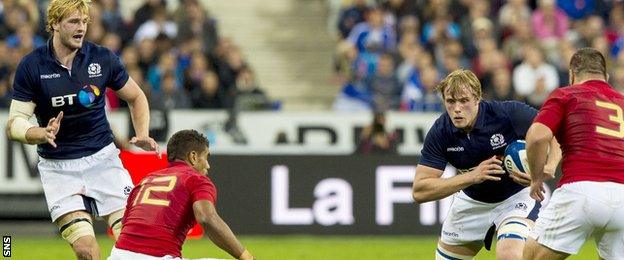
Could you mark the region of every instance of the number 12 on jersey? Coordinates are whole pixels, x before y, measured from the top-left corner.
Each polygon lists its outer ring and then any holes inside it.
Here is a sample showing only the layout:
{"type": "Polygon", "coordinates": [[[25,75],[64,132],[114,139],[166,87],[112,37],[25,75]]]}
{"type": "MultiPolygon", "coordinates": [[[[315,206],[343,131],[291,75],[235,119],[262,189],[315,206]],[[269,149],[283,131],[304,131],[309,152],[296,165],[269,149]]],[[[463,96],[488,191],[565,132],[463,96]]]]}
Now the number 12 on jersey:
{"type": "Polygon", "coordinates": [[[138,204],[147,204],[161,206],[169,206],[170,200],[150,198],[151,193],[156,192],[168,192],[174,189],[177,180],[177,176],[162,176],[164,177],[148,178],[144,179],[140,184],[142,186],[137,195],[133,203],[133,206],[138,204]]]}

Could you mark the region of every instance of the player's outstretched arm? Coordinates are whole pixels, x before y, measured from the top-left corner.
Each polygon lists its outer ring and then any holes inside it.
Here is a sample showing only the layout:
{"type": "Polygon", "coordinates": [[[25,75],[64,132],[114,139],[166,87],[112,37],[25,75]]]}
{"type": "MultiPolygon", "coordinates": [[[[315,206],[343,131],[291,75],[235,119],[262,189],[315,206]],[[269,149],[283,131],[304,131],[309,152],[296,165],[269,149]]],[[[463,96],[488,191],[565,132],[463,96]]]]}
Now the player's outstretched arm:
{"type": "Polygon", "coordinates": [[[132,138],[129,142],[147,151],[157,151],[160,157],[160,153],[158,145],[149,135],[149,122],[150,118],[148,101],[144,93],[133,79],[129,78],[126,84],[116,92],[117,96],[127,102],[129,106],[131,117],[136,136],[132,138]]]}
{"type": "Polygon", "coordinates": [[[202,225],[211,241],[237,259],[241,259],[245,260],[254,258],[242,245],[228,226],[220,217],[217,213],[216,209],[210,201],[206,200],[199,200],[193,203],[193,208],[196,221],[202,225]]]}
{"type": "Polygon", "coordinates": [[[60,112],[57,117],[54,117],[50,119],[46,127],[39,127],[29,122],[30,117],[34,114],[34,110],[36,105],[32,102],[26,102],[15,100],[13,100],[10,107],[9,114],[9,119],[7,122],[6,133],[9,139],[28,144],[35,144],[50,143],[53,147],[57,147],[54,141],[59,130],[61,121],[63,117],[63,112],[60,112]]]}
{"type": "Polygon", "coordinates": [[[482,162],[470,172],[463,174],[459,174],[450,178],[441,178],[444,171],[423,165],[417,165],[413,186],[413,198],[418,203],[422,203],[436,200],[444,198],[454,193],[471,185],[480,183],[487,180],[497,181],[501,179],[496,175],[501,175],[505,173],[501,166],[502,162],[494,157],[492,157],[482,162]]]}

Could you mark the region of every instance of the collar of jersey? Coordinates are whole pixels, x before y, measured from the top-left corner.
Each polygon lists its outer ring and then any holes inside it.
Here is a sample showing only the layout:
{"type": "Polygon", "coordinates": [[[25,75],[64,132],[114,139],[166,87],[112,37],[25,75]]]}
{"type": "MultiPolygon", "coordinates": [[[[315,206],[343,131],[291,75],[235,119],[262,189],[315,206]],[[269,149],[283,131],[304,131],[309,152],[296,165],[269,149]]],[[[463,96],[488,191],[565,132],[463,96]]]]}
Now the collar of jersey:
{"type": "MultiPolygon", "coordinates": [[[[52,44],[53,44],[52,38],[50,38],[47,43],[46,46],[47,58],[51,61],[56,63],[57,64],[61,65],[54,55],[52,44]]],[[[83,55],[87,54],[86,53],[86,47],[87,41],[84,41],[82,46],[78,51],[76,56],[83,55]]]]}

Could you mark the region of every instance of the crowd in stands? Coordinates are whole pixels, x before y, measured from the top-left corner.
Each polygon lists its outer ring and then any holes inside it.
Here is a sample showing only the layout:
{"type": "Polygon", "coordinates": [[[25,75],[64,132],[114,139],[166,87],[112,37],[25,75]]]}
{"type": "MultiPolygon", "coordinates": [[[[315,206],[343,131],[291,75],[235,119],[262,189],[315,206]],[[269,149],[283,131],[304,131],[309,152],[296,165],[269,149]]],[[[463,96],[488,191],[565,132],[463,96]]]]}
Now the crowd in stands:
{"type": "Polygon", "coordinates": [[[434,91],[436,84],[448,73],[459,68],[469,69],[475,72],[482,84],[484,98],[498,100],[521,100],[538,109],[553,89],[568,85],[568,61],[577,48],[592,47],[601,51],[606,57],[612,85],[624,93],[624,1],[618,0],[389,0],[378,1],[352,0],[338,12],[337,27],[338,41],[335,58],[335,71],[343,87],[334,103],[334,109],[346,111],[443,111],[443,106],[440,94],[434,91]]]}
{"type": "MultiPolygon", "coordinates": [[[[93,0],[90,11],[91,22],[88,27],[86,39],[108,48],[120,56],[129,74],[145,92],[153,109],[175,109],[196,108],[242,110],[273,109],[274,105],[258,85],[254,74],[239,46],[230,38],[218,36],[218,23],[197,0],[168,0],[169,2],[178,1],[177,9],[173,10],[167,9],[167,0],[146,0],[134,13],[132,19],[124,20],[120,11],[120,0],[93,0]]],[[[36,48],[46,44],[50,36],[45,32],[46,10],[49,0],[2,0],[0,4],[0,108],[8,108],[10,104],[13,75],[21,58],[36,48]]],[[[108,108],[114,110],[126,105],[112,93],[107,91],[106,95],[108,108]]]]}

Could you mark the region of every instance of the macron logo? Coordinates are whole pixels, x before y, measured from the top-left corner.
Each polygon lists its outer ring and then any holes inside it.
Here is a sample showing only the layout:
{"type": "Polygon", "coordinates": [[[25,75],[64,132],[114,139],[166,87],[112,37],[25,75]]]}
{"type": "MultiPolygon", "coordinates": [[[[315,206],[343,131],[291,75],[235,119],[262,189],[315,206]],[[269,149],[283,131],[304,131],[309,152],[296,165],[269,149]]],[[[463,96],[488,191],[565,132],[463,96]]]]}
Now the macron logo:
{"type": "Polygon", "coordinates": [[[61,75],[57,73],[52,73],[54,74],[48,74],[40,75],[40,78],[43,79],[53,79],[60,78],[61,76],[61,75]]]}
{"type": "Polygon", "coordinates": [[[462,152],[464,151],[464,147],[459,146],[457,147],[449,147],[447,148],[447,152],[462,152]]]}

